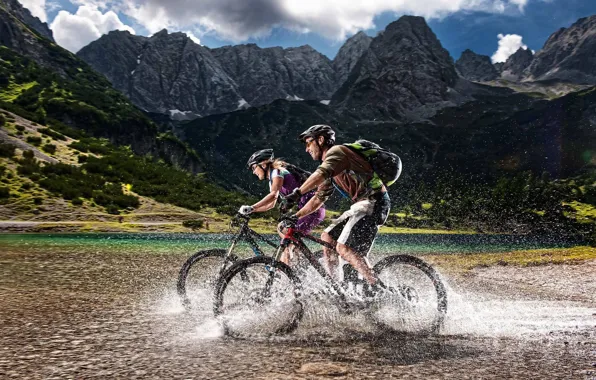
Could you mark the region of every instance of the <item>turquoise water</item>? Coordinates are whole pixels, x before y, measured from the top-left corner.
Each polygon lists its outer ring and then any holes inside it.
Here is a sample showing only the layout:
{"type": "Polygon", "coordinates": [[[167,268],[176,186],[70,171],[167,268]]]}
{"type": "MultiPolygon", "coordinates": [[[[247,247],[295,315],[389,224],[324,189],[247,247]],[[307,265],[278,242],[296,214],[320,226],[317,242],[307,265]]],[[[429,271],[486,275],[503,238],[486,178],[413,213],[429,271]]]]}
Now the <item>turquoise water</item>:
{"type": "MultiPolygon", "coordinates": [[[[112,234],[99,234],[0,234],[0,250],[35,252],[41,249],[45,251],[89,251],[123,253],[132,253],[137,252],[163,254],[189,254],[198,250],[210,248],[228,248],[232,235],[228,234],[112,234]]],[[[380,234],[377,239],[372,254],[402,253],[419,254],[438,254],[490,252],[495,253],[526,249],[565,247],[577,245],[579,242],[558,240],[541,237],[535,237],[504,235],[456,235],[434,234],[380,234]]],[[[238,250],[250,254],[250,249],[244,244],[240,244],[238,250]]],[[[271,247],[261,244],[264,251],[268,253],[272,251],[271,247]]],[[[308,243],[312,249],[318,249],[315,244],[308,243]]],[[[270,235],[270,239],[276,240],[276,236],[270,235]]]]}

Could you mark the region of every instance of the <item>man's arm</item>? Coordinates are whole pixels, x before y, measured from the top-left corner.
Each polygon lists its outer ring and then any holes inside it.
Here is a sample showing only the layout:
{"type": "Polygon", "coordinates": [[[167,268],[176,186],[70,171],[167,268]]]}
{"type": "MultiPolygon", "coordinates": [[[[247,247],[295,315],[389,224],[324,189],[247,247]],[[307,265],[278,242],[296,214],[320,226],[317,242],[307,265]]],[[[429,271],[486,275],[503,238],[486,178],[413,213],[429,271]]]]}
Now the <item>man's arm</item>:
{"type": "Polygon", "coordinates": [[[317,170],[312,174],[310,175],[300,188],[300,194],[304,194],[316,188],[322,183],[326,180],[322,172],[318,170],[317,170]]]}
{"type": "Polygon", "coordinates": [[[317,187],[327,179],[330,178],[347,169],[348,164],[345,153],[340,146],[334,146],[328,150],[324,160],[314,173],[306,180],[300,188],[300,192],[303,194],[317,187]]]}
{"type": "Polygon", "coordinates": [[[306,216],[318,210],[325,202],[324,200],[316,196],[314,196],[297,212],[296,212],[295,216],[299,218],[306,216]]]}

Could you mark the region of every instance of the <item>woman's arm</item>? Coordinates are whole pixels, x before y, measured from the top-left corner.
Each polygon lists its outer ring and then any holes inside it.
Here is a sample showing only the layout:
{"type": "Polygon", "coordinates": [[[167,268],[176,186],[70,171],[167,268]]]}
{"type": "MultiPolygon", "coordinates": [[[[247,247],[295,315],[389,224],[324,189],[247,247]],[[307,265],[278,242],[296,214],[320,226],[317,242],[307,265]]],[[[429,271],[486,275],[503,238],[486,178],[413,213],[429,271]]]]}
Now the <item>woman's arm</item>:
{"type": "Polygon", "coordinates": [[[283,177],[273,177],[272,181],[270,193],[266,195],[263,199],[253,205],[253,212],[264,212],[269,210],[275,207],[279,194],[279,192],[283,184],[283,177]]]}

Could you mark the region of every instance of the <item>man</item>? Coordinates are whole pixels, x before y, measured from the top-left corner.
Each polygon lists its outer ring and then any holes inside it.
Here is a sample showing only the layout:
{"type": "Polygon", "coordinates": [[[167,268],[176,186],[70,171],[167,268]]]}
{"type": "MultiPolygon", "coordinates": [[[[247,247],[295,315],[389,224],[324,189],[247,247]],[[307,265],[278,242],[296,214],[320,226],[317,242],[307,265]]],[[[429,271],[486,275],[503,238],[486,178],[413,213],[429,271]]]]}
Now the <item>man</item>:
{"type": "MultiPolygon", "coordinates": [[[[288,202],[295,203],[302,194],[316,188],[316,195],[294,215],[294,218],[301,218],[314,212],[325,203],[333,191],[334,185],[354,202],[352,207],[331,224],[322,235],[322,239],[336,246],[336,251],[362,275],[375,291],[385,287],[373,272],[366,258],[372,246],[380,225],[385,224],[390,208],[390,201],[387,190],[374,174],[372,167],[365,158],[344,145],[335,145],[335,133],[330,126],[321,124],[311,126],[298,137],[306,144],[306,150],[314,160],[323,161],[315,172],[298,188],[287,197],[288,202]]],[[[323,249],[328,271],[331,276],[337,279],[337,267],[339,263],[337,255],[333,250],[323,249]]]]}

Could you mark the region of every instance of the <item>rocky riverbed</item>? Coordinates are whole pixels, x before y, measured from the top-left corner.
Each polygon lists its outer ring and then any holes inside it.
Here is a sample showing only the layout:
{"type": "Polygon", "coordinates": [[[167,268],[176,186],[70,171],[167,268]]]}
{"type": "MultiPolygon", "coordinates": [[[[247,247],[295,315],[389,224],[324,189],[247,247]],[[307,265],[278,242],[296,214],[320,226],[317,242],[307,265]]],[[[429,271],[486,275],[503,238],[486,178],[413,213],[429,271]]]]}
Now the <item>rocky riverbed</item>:
{"type": "MultiPolygon", "coordinates": [[[[184,313],[174,293],[178,269],[186,257],[177,253],[110,251],[109,247],[84,250],[30,249],[24,246],[0,249],[0,321],[3,329],[0,338],[0,372],[3,378],[185,378],[258,378],[262,379],[361,378],[533,378],[592,379],[596,377],[596,313],[595,260],[576,265],[550,265],[530,268],[490,267],[445,275],[450,287],[450,309],[445,327],[440,335],[424,336],[377,330],[360,321],[345,320],[326,313],[326,317],[309,321],[292,335],[277,339],[234,340],[222,337],[211,318],[210,304],[197,312],[184,313]]],[[[318,305],[320,313],[326,305],[318,305]]]]}

